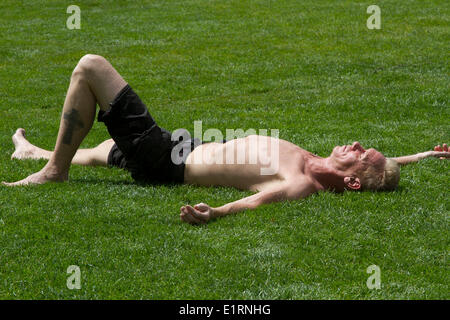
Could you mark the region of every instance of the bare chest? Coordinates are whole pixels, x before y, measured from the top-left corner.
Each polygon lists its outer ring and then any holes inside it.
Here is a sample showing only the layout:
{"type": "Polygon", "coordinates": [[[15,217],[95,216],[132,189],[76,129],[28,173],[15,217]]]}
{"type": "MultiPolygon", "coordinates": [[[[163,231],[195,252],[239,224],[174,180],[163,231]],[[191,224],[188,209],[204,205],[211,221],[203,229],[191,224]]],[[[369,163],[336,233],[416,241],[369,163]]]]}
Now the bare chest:
{"type": "Polygon", "coordinates": [[[283,181],[288,176],[294,174],[300,174],[302,158],[298,147],[286,141],[263,136],[250,136],[245,138],[232,140],[224,144],[216,143],[205,144],[198,147],[189,155],[186,161],[185,178],[186,183],[201,185],[211,185],[232,186],[241,189],[260,191],[270,187],[283,181]]]}

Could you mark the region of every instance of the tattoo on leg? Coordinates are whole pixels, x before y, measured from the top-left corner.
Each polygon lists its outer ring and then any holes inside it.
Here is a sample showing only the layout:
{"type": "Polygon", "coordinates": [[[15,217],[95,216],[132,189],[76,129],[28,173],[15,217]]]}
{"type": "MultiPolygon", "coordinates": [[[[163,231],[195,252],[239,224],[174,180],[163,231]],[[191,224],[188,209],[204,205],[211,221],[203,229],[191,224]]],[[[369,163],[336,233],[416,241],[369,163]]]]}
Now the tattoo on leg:
{"type": "Polygon", "coordinates": [[[65,144],[70,145],[72,141],[72,137],[75,130],[78,129],[84,128],[84,124],[82,121],[78,111],[74,109],[72,109],[69,114],[69,112],[64,113],[63,117],[67,126],[63,136],[63,141],[61,141],[65,144]]]}

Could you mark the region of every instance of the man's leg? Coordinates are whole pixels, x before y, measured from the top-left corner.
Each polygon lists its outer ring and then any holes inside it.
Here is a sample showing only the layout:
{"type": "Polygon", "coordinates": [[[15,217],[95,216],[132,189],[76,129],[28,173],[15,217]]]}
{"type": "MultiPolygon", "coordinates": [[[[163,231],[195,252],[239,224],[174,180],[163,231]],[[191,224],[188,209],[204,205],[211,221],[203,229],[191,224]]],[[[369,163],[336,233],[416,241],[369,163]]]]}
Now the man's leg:
{"type": "MultiPolygon", "coordinates": [[[[88,149],[78,149],[73,158],[71,163],[74,164],[89,166],[107,166],[108,156],[114,144],[113,139],[108,139],[94,148],[88,149]]],[[[25,137],[25,129],[18,129],[12,138],[15,147],[15,151],[10,158],[19,160],[28,159],[50,159],[54,151],[49,151],[38,147],[30,143],[25,137]]]]}
{"type": "Polygon", "coordinates": [[[41,184],[50,181],[64,181],[68,179],[68,174],[71,162],[80,144],[91,128],[96,114],[96,104],[98,104],[101,110],[105,111],[109,108],[109,104],[126,84],[124,80],[106,59],[100,56],[94,55],[86,55],[79,62],[72,74],[71,80],[63,108],[58,135],[54,151],[51,155],[49,160],[42,170],[20,181],[13,183],[4,183],[10,186],[16,185],[41,184]]]}

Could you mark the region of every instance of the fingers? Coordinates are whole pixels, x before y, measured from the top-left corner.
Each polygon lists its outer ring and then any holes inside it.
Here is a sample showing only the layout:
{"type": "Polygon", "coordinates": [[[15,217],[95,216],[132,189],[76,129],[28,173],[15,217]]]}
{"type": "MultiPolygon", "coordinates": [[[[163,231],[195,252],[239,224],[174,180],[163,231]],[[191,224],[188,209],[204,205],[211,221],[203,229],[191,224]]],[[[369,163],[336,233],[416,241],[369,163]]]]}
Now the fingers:
{"type": "Polygon", "coordinates": [[[193,224],[197,224],[204,223],[196,217],[196,216],[192,213],[196,211],[190,206],[183,206],[180,210],[181,211],[180,215],[180,219],[185,222],[193,224]],[[189,207],[193,210],[188,209],[188,207],[189,207]]]}
{"type": "Polygon", "coordinates": [[[179,210],[181,211],[180,215],[180,219],[185,222],[190,223],[194,223],[192,219],[190,214],[188,212],[185,206],[184,206],[179,210]]]}
{"type": "Polygon", "coordinates": [[[196,223],[205,223],[206,221],[206,217],[199,211],[193,208],[192,206],[188,205],[186,207],[187,210],[192,216],[196,221],[199,221],[196,223]]]}
{"type": "Polygon", "coordinates": [[[195,204],[194,208],[199,211],[202,212],[204,212],[208,210],[209,208],[209,206],[203,203],[200,203],[196,205],[195,204]]]}
{"type": "Polygon", "coordinates": [[[448,152],[450,151],[448,145],[444,143],[443,146],[443,148],[444,152],[448,153],[443,157],[439,158],[441,159],[450,158],[448,152]]]}
{"type": "Polygon", "coordinates": [[[438,145],[434,147],[434,151],[438,152],[442,152],[445,153],[441,155],[440,158],[441,159],[449,158],[448,156],[448,152],[450,152],[450,148],[449,147],[445,142],[442,146],[438,145]]]}
{"type": "Polygon", "coordinates": [[[441,148],[441,145],[438,145],[434,147],[434,151],[447,152],[449,152],[449,148],[447,144],[445,142],[442,146],[441,148]]]}

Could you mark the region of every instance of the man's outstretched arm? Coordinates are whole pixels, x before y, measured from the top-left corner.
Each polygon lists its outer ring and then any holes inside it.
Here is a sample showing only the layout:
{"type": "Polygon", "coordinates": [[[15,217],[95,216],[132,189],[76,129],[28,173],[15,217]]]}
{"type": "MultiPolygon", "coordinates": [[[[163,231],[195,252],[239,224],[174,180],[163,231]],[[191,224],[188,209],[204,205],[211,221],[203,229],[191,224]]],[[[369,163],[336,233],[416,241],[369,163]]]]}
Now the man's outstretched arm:
{"type": "Polygon", "coordinates": [[[262,205],[287,200],[293,200],[307,197],[309,195],[314,192],[308,184],[286,184],[266,190],[257,193],[233,202],[231,202],[219,207],[213,208],[203,203],[192,206],[188,205],[181,207],[180,217],[182,221],[195,224],[206,223],[211,219],[221,217],[249,209],[254,209],[262,205]]]}
{"type": "Polygon", "coordinates": [[[442,148],[440,145],[439,145],[434,148],[434,151],[428,151],[412,155],[405,156],[393,158],[390,158],[394,160],[400,165],[405,165],[410,163],[414,163],[429,157],[446,158],[450,158],[450,150],[447,144],[443,144],[442,148]]]}

